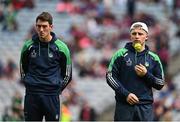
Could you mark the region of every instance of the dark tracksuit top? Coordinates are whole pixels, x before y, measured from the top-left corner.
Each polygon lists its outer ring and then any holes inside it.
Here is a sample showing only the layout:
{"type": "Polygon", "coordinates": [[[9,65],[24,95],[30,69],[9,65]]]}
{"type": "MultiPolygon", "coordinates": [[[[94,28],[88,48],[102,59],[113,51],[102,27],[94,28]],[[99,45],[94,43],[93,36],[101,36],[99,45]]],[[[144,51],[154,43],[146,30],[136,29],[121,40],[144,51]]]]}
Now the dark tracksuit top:
{"type": "Polygon", "coordinates": [[[132,43],[127,43],[125,47],[121,49],[118,50],[113,56],[109,65],[107,74],[106,75],[107,82],[110,87],[115,91],[115,98],[117,102],[126,102],[126,99],[129,93],[134,93],[139,99],[139,104],[144,104],[151,103],[153,102],[153,98],[152,87],[158,90],[160,90],[164,85],[164,75],[161,62],[158,56],[154,53],[149,50],[147,46],[146,46],[144,51],[142,52],[136,52],[132,45],[132,43]],[[147,73],[145,76],[141,77],[136,74],[135,69],[135,65],[140,63],[146,67],[147,69],[147,73]]]}
{"type": "Polygon", "coordinates": [[[58,95],[61,93],[61,92],[67,85],[71,80],[72,74],[72,68],[70,54],[69,50],[65,43],[64,43],[59,39],[57,39],[55,33],[51,32],[52,37],[53,37],[51,41],[49,42],[41,42],[39,39],[37,34],[33,36],[31,40],[26,41],[21,52],[20,67],[20,71],[22,80],[25,82],[26,92],[26,93],[37,94],[58,95]]]}

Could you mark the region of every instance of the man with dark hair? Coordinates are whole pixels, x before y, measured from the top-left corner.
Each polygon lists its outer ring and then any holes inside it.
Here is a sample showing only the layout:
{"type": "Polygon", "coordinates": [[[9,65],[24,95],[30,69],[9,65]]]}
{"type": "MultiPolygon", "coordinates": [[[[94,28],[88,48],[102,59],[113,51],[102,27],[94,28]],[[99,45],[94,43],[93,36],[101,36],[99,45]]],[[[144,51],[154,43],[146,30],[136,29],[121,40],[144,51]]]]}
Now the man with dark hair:
{"type": "Polygon", "coordinates": [[[59,121],[60,109],[60,104],[59,95],[68,84],[71,80],[72,74],[71,60],[70,56],[70,52],[68,48],[64,42],[56,37],[55,33],[52,32],[53,26],[53,19],[51,15],[47,12],[42,12],[36,19],[36,23],[35,27],[38,34],[33,35],[31,39],[26,41],[22,49],[21,54],[20,65],[20,69],[21,77],[25,84],[26,90],[25,100],[24,105],[24,111],[25,121],[42,121],[44,115],[46,121],[59,121]]]}
{"type": "Polygon", "coordinates": [[[158,56],[154,53],[150,51],[145,43],[148,38],[148,28],[146,24],[142,22],[136,22],[131,25],[130,30],[130,38],[132,42],[128,42],[124,48],[118,50],[113,56],[109,65],[108,71],[106,76],[107,82],[111,88],[115,91],[116,106],[114,118],[115,121],[130,121],[134,120],[139,121],[153,121],[153,106],[152,108],[153,98],[152,87],[159,90],[164,86],[164,75],[161,62],[158,56]]]}

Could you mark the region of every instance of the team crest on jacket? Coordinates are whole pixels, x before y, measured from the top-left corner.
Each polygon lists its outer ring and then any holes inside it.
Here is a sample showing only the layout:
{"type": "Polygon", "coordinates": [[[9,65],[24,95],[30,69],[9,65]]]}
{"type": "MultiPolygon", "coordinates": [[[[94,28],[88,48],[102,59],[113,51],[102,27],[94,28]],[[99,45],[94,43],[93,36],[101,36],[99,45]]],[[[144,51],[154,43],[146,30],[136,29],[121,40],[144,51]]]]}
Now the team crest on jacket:
{"type": "Polygon", "coordinates": [[[52,58],[54,56],[52,55],[54,54],[50,53],[48,54],[49,58],[52,58]]]}
{"type": "Polygon", "coordinates": [[[31,57],[34,58],[38,55],[37,54],[35,50],[34,49],[31,53],[31,57]]]}
{"type": "Polygon", "coordinates": [[[146,67],[149,67],[149,62],[146,61],[145,64],[146,67]]]}
{"type": "Polygon", "coordinates": [[[133,65],[132,64],[132,62],[130,58],[126,61],[126,65],[129,66],[133,65]]]}

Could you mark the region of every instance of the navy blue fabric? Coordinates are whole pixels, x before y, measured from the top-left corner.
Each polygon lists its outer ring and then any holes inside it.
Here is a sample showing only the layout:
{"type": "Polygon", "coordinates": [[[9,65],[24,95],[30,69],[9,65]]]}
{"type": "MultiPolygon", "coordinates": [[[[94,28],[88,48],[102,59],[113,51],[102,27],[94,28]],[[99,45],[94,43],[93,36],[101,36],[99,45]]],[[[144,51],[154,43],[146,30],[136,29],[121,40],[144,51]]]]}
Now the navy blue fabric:
{"type": "Polygon", "coordinates": [[[139,99],[139,104],[153,103],[153,98],[152,87],[159,90],[163,87],[164,81],[164,76],[162,75],[162,71],[159,62],[155,60],[153,56],[149,54],[149,50],[147,46],[146,46],[144,51],[140,52],[136,52],[132,45],[132,43],[127,43],[125,47],[128,50],[124,55],[117,57],[113,64],[112,69],[112,71],[108,72],[109,76],[111,73],[112,75],[109,79],[107,76],[107,82],[108,82],[113,89],[118,89],[114,91],[116,95],[115,97],[116,101],[121,102],[126,102],[126,98],[129,93],[134,93],[139,99]],[[146,76],[141,77],[137,75],[135,71],[135,67],[137,64],[141,64],[145,66],[146,66],[147,72],[146,76]],[[115,86],[111,86],[114,82],[115,86]],[[121,87],[116,88],[114,87],[119,86],[121,87]]]}
{"type": "Polygon", "coordinates": [[[41,121],[43,120],[43,116],[45,116],[45,120],[48,121],[59,121],[60,115],[60,105],[59,96],[51,95],[46,95],[30,94],[26,94],[24,104],[24,111],[25,121],[41,121]]]}
{"type": "Polygon", "coordinates": [[[122,102],[124,103],[118,102],[117,101],[116,106],[114,118],[114,121],[153,121],[153,108],[152,104],[146,104],[130,105],[129,104],[122,102]]]}
{"type": "Polygon", "coordinates": [[[32,38],[33,42],[34,42],[31,47],[28,51],[28,62],[24,62],[28,64],[26,67],[28,67],[28,73],[26,70],[25,74],[26,74],[23,80],[24,80],[26,88],[26,92],[30,93],[41,94],[50,94],[57,95],[60,93],[61,89],[61,82],[63,81],[63,77],[59,74],[61,74],[60,59],[61,59],[60,56],[58,49],[55,44],[55,40],[57,40],[56,36],[52,31],[51,36],[52,34],[52,40],[48,43],[39,41],[38,35],[34,35],[32,38]],[[51,54],[54,56],[50,58],[49,55],[49,54],[51,54]]]}

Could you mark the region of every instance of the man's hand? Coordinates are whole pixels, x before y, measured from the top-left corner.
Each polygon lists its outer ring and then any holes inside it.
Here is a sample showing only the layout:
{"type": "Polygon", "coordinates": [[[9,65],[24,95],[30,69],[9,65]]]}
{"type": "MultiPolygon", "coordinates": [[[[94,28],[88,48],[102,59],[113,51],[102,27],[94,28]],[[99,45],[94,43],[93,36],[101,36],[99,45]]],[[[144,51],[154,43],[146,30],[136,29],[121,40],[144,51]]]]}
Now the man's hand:
{"type": "Polygon", "coordinates": [[[147,71],[146,67],[141,64],[137,65],[135,67],[136,74],[141,77],[145,75],[147,72],[147,71]]]}
{"type": "Polygon", "coordinates": [[[131,93],[127,96],[126,101],[131,105],[133,105],[139,103],[139,99],[138,98],[135,94],[131,93]]]}

